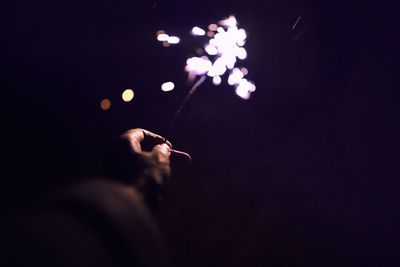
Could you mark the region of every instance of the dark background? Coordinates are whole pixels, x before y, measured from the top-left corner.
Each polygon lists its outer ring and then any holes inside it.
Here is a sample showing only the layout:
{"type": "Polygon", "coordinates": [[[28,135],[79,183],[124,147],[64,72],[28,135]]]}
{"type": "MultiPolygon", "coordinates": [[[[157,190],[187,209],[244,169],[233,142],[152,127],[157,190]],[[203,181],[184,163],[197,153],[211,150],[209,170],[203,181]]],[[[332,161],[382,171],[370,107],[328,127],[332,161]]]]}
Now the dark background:
{"type": "Polygon", "coordinates": [[[224,83],[217,87],[208,79],[193,96],[185,107],[170,138],[175,148],[189,152],[194,160],[190,167],[174,166],[173,177],[162,208],[157,216],[177,266],[328,266],[352,265],[395,266],[399,265],[398,194],[398,142],[399,36],[396,5],[391,2],[353,1],[206,1],[201,2],[177,1],[95,1],[91,2],[65,1],[16,1],[2,4],[3,39],[1,49],[3,152],[6,158],[2,180],[2,204],[9,209],[50,189],[99,173],[99,163],[106,146],[124,130],[141,127],[166,136],[173,114],[188,91],[187,77],[183,70],[186,58],[200,45],[188,34],[194,25],[204,27],[234,13],[248,35],[246,47],[249,55],[242,63],[249,71],[249,79],[255,82],[257,89],[248,102],[235,95],[233,87],[224,83]],[[160,29],[183,38],[181,44],[165,48],[156,40],[155,33],[160,29]],[[127,88],[133,88],[135,96],[132,102],[124,103],[120,94],[127,88]],[[159,89],[164,81],[174,81],[176,90],[166,93],[159,89]],[[112,101],[111,110],[101,111],[99,104],[104,97],[112,101]],[[291,27],[301,15],[296,28],[291,27]]]}

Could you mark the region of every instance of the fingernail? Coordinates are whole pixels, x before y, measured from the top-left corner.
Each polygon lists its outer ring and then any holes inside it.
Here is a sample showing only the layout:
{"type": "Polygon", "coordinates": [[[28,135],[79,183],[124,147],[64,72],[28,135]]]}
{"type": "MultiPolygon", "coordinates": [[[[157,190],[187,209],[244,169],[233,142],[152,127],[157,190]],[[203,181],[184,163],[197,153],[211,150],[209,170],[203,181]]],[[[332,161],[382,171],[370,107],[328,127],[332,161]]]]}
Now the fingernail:
{"type": "Polygon", "coordinates": [[[164,150],[165,150],[166,153],[170,154],[171,153],[171,149],[168,145],[164,143],[165,144],[161,144],[160,147],[164,150]]]}
{"type": "Polygon", "coordinates": [[[161,146],[169,150],[170,150],[170,148],[168,144],[164,143],[162,144],[161,145],[161,146]]]}

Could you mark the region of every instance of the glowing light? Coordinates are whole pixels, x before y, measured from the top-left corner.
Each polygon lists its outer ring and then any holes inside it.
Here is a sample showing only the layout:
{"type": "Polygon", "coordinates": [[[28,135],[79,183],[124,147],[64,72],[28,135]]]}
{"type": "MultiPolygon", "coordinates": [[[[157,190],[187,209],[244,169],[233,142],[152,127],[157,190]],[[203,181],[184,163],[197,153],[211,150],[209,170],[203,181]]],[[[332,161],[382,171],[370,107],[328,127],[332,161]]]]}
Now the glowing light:
{"type": "Polygon", "coordinates": [[[212,66],[212,64],[208,57],[204,56],[202,57],[194,57],[187,59],[186,64],[187,64],[185,68],[186,71],[192,73],[196,75],[202,75],[208,72],[212,66]]]}
{"type": "Polygon", "coordinates": [[[124,102],[130,102],[134,97],[134,91],[131,89],[126,89],[122,94],[122,98],[124,102]]]}
{"type": "Polygon", "coordinates": [[[207,34],[207,36],[211,38],[214,37],[215,33],[212,31],[208,31],[207,34]]]}
{"type": "Polygon", "coordinates": [[[216,31],[218,27],[218,25],[216,24],[210,24],[208,27],[209,30],[212,31],[216,31]]]}
{"type": "Polygon", "coordinates": [[[245,90],[245,89],[241,87],[237,87],[235,91],[237,95],[243,99],[248,100],[250,97],[251,93],[247,90],[245,90]]]}
{"type": "Polygon", "coordinates": [[[181,41],[180,40],[178,37],[174,36],[170,36],[167,41],[168,41],[168,43],[173,44],[177,44],[181,41]]]}
{"type": "Polygon", "coordinates": [[[200,36],[204,36],[206,34],[205,30],[204,30],[199,27],[195,26],[194,28],[193,26],[192,32],[191,30],[192,35],[200,36]]]}
{"type": "Polygon", "coordinates": [[[235,17],[231,15],[232,16],[228,16],[230,17],[226,19],[219,22],[222,25],[224,25],[228,27],[235,27],[237,25],[237,21],[235,17]]]}
{"type": "Polygon", "coordinates": [[[111,107],[111,101],[108,99],[103,99],[100,103],[100,108],[103,110],[109,110],[111,107]]]}
{"type": "Polygon", "coordinates": [[[204,53],[204,50],[200,48],[196,49],[196,54],[201,55],[205,54],[204,53]]]}
{"type": "Polygon", "coordinates": [[[237,68],[235,68],[229,76],[228,79],[228,84],[232,85],[237,84],[239,83],[244,76],[244,74],[237,68]]]}
{"type": "Polygon", "coordinates": [[[218,50],[215,46],[211,45],[206,45],[205,48],[205,52],[206,50],[207,54],[212,55],[216,55],[218,54],[218,50]]]}
{"type": "Polygon", "coordinates": [[[241,47],[237,50],[237,56],[238,58],[243,60],[244,59],[247,57],[247,50],[246,52],[245,48],[241,47]]]}
{"type": "Polygon", "coordinates": [[[157,30],[156,36],[160,35],[161,34],[165,34],[165,31],[161,30],[159,30],[158,32],[157,30]]]}
{"type": "MultiPolygon", "coordinates": [[[[248,74],[248,70],[244,68],[234,68],[238,60],[243,60],[247,58],[247,52],[244,46],[246,42],[247,34],[244,29],[238,28],[238,24],[235,17],[232,15],[227,18],[219,22],[219,25],[215,24],[208,25],[208,30],[207,35],[210,39],[204,47],[204,50],[207,56],[189,58],[186,63],[185,69],[188,73],[188,77],[190,81],[194,81],[197,76],[202,76],[205,74],[213,78],[213,84],[218,86],[221,82],[221,77],[227,70],[229,71],[228,84],[235,86],[237,95],[244,99],[249,99],[251,93],[255,91],[255,84],[243,78],[248,74]]],[[[204,35],[205,31],[199,27],[195,26],[192,30],[192,35],[204,35]]],[[[197,53],[200,55],[204,53],[197,53]]]]}
{"type": "Polygon", "coordinates": [[[236,88],[236,94],[240,97],[247,100],[248,99],[250,98],[251,93],[255,91],[256,89],[255,85],[245,79],[241,79],[239,82],[239,83],[236,88]]]}
{"type": "Polygon", "coordinates": [[[224,57],[225,63],[225,64],[227,67],[227,68],[231,70],[232,69],[233,69],[236,62],[236,60],[234,56],[226,56],[228,57],[224,57]]]}
{"type": "Polygon", "coordinates": [[[169,35],[164,33],[159,34],[157,36],[157,40],[163,42],[168,40],[169,39],[169,35]]]}
{"type": "Polygon", "coordinates": [[[238,40],[237,43],[238,46],[244,46],[246,42],[244,41],[246,40],[238,40]]]}
{"type": "Polygon", "coordinates": [[[161,85],[161,90],[165,92],[173,90],[175,87],[174,83],[172,82],[166,82],[161,85]]]}
{"type": "Polygon", "coordinates": [[[238,32],[238,36],[239,40],[245,40],[247,37],[247,35],[244,29],[239,29],[238,32]]]}
{"type": "Polygon", "coordinates": [[[224,74],[226,70],[226,66],[223,59],[221,58],[217,58],[217,59],[211,67],[207,75],[212,77],[216,76],[220,76],[224,74]]]}
{"type": "Polygon", "coordinates": [[[213,84],[217,86],[220,85],[222,80],[220,76],[214,76],[213,79],[213,84]]]}
{"type": "Polygon", "coordinates": [[[222,33],[226,31],[221,27],[218,27],[217,30],[218,33],[222,33]]]}

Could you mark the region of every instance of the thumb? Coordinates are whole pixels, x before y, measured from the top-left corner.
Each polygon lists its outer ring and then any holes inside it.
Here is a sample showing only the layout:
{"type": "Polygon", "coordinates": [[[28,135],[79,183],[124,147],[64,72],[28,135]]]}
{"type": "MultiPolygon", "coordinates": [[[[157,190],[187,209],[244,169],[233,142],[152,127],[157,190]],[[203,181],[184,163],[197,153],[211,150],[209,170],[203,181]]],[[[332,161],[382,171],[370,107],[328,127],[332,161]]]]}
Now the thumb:
{"type": "Polygon", "coordinates": [[[155,146],[152,151],[153,157],[155,157],[158,162],[161,163],[168,163],[169,165],[169,159],[171,152],[171,148],[165,143],[163,143],[155,146]]]}

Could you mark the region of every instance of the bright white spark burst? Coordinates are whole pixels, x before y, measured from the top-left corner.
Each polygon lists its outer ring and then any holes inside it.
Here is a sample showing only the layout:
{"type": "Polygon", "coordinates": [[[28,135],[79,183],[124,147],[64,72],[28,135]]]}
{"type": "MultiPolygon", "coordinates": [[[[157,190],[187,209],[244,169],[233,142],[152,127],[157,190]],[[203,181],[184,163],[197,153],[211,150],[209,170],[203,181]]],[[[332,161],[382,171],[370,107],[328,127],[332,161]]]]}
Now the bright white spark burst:
{"type": "MultiPolygon", "coordinates": [[[[202,76],[206,75],[212,77],[214,85],[219,85],[221,82],[221,76],[228,71],[230,73],[228,77],[228,84],[235,86],[235,91],[238,96],[244,99],[249,99],[252,92],[254,92],[256,88],[252,82],[244,78],[248,73],[247,69],[243,68],[235,68],[235,66],[237,59],[244,60],[247,56],[247,52],[244,47],[247,36],[245,30],[237,28],[237,20],[232,14],[230,17],[219,22],[219,27],[215,24],[210,24],[208,29],[215,34],[207,34],[210,38],[204,48],[204,49],[208,56],[196,57],[187,58],[185,69],[189,74],[189,80],[194,80],[198,76],[202,76]]],[[[192,29],[192,35],[199,36],[204,36],[206,31],[197,26],[192,29]]]]}

